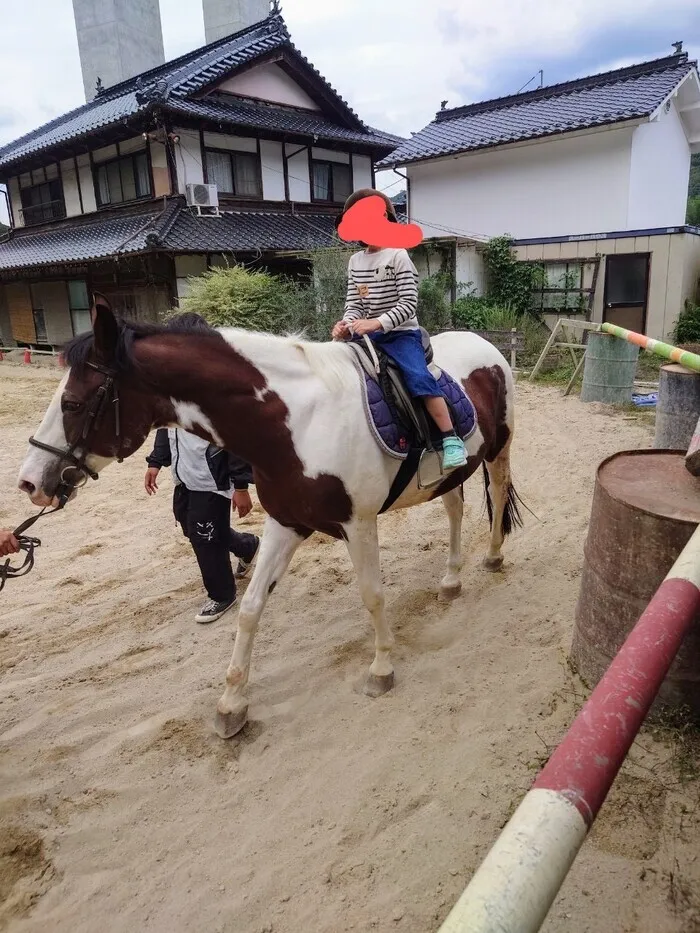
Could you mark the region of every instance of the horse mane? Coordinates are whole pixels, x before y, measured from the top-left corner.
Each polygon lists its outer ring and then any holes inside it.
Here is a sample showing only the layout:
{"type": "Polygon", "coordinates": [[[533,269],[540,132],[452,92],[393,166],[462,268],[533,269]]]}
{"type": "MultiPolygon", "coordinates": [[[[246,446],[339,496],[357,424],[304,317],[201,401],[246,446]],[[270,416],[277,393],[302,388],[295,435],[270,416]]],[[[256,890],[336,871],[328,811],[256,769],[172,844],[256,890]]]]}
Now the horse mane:
{"type": "MultiPolygon", "coordinates": [[[[207,330],[187,319],[181,320],[175,316],[167,325],[162,325],[129,321],[118,318],[118,338],[112,365],[116,373],[124,373],[138,368],[135,352],[135,343],[146,337],[171,334],[200,335],[207,334],[221,339],[220,333],[213,328],[207,330]]],[[[67,366],[76,370],[79,374],[83,372],[94,349],[94,335],[92,330],[76,336],[62,348],[62,353],[67,366]]]]}
{"type": "MultiPolygon", "coordinates": [[[[184,316],[175,316],[166,325],[128,321],[118,318],[118,338],[112,363],[112,367],[118,375],[139,369],[135,348],[137,342],[147,337],[176,334],[206,336],[227,342],[226,334],[233,336],[232,346],[240,348],[254,362],[258,354],[277,356],[282,347],[295,350],[302,355],[310,369],[333,392],[349,391],[355,384],[356,376],[348,348],[344,343],[334,342],[319,343],[306,340],[299,334],[280,336],[234,328],[207,328],[184,316]]],[[[64,346],[62,352],[66,365],[82,375],[94,349],[94,336],[91,330],[74,338],[64,346]]]]}

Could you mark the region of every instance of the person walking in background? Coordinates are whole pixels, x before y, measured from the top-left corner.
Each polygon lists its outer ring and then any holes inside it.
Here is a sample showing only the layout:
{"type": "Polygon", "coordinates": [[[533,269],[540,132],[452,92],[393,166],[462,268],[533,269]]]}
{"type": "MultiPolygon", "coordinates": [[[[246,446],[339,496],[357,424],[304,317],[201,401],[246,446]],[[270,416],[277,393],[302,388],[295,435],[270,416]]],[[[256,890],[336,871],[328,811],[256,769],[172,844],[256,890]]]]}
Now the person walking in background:
{"type": "MultiPolygon", "coordinates": [[[[222,616],[236,601],[236,577],[242,577],[247,573],[258,551],[260,540],[253,534],[239,533],[230,526],[231,507],[242,518],[251,511],[253,505],[247,488],[253,480],[251,467],[239,458],[197,436],[179,428],[162,428],[157,431],[153,450],[147,458],[148,467],[144,482],[146,492],[150,495],[157,493],[160,468],[170,466],[174,481],[173,512],[185,535],[189,540],[199,565],[203,583],[209,598],[195,618],[198,623],[213,622],[222,616]],[[231,552],[239,559],[235,575],[231,563],[231,552]]],[[[210,330],[208,323],[198,315],[189,313],[173,318],[173,328],[181,333],[189,329],[210,330]]]]}
{"type": "Polygon", "coordinates": [[[183,429],[158,429],[153,450],[147,458],[148,468],[143,482],[148,495],[157,494],[160,468],[170,466],[174,480],[173,509],[175,518],[190,542],[199,566],[204,586],[209,598],[195,618],[198,623],[214,622],[236,603],[236,578],[246,574],[259,548],[259,538],[253,534],[241,533],[230,527],[230,508],[243,517],[253,509],[247,485],[252,481],[252,472],[247,464],[220,448],[183,429]],[[231,563],[231,552],[239,559],[235,575],[231,563]]]}

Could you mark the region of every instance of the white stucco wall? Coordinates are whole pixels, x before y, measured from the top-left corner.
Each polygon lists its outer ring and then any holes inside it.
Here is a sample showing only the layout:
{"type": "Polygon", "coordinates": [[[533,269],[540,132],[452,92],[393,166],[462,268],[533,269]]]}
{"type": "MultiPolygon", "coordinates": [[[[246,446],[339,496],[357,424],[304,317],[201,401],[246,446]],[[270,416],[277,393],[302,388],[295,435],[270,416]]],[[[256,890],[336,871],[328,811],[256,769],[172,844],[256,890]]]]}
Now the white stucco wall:
{"type": "Polygon", "coordinates": [[[286,143],[286,148],[289,185],[289,197],[291,201],[307,203],[311,200],[310,194],[309,167],[309,148],[304,148],[299,151],[299,145],[292,143],[286,143]]]}
{"type": "Polygon", "coordinates": [[[180,141],[175,144],[175,160],[178,183],[178,190],[180,194],[186,194],[186,184],[202,183],[204,179],[203,172],[202,157],[199,132],[175,127],[174,134],[180,137],[180,141]]]}
{"type": "Polygon", "coordinates": [[[66,213],[67,218],[81,214],[81,201],[79,188],[76,162],[72,159],[67,159],[60,163],[61,174],[66,213]]]}
{"type": "Polygon", "coordinates": [[[79,183],[82,196],[83,208],[83,213],[88,213],[93,212],[97,209],[94,183],[89,154],[84,153],[77,157],[79,183]]]}
{"type": "Polygon", "coordinates": [[[284,167],[282,143],[270,140],[260,140],[260,148],[263,196],[264,200],[285,201],[284,167]]]}
{"type": "Polygon", "coordinates": [[[20,193],[19,182],[17,177],[9,178],[8,187],[8,193],[11,204],[15,227],[23,227],[24,223],[20,193]]]}
{"type": "Polygon", "coordinates": [[[355,190],[366,187],[372,187],[372,161],[369,156],[354,154],[352,155],[353,189],[355,190]]]}
{"type": "Polygon", "coordinates": [[[664,110],[654,121],[638,126],[635,130],[632,138],[628,217],[626,229],[643,229],[684,224],[688,189],[690,150],[686,135],[674,102],[670,102],[668,113],[664,110]]]}
{"type": "Polygon", "coordinates": [[[623,129],[554,139],[409,166],[411,218],[421,225],[426,236],[445,235],[446,231],[430,225],[436,223],[459,234],[499,235],[509,233],[517,238],[574,234],[625,229],[627,223],[632,127],[623,129]]]}
{"type": "Polygon", "coordinates": [[[246,97],[312,110],[319,110],[318,106],[308,94],[288,75],[277,65],[273,63],[265,63],[224,81],[218,86],[217,90],[246,97]]]}
{"type": "Polygon", "coordinates": [[[253,138],[217,133],[203,132],[203,139],[205,148],[211,148],[223,150],[237,151],[253,153],[257,153],[257,140],[253,138]]]}

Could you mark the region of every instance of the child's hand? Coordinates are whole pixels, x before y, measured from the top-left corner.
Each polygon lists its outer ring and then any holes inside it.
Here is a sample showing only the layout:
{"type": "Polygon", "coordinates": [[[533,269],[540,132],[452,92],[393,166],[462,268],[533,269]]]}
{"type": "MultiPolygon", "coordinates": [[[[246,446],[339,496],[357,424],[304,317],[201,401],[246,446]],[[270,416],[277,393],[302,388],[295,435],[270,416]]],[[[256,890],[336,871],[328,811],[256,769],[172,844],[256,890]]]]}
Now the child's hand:
{"type": "Polygon", "coordinates": [[[344,340],[350,338],[350,331],[347,323],[343,319],[334,325],[331,335],[333,340],[344,340]]]}
{"type": "Polygon", "coordinates": [[[232,499],[232,510],[238,512],[240,518],[244,517],[252,511],[253,505],[249,492],[246,490],[235,490],[232,499]]]}
{"type": "Polygon", "coordinates": [[[157,479],[159,472],[159,468],[153,467],[149,467],[146,472],[144,482],[145,489],[149,496],[157,493],[158,488],[157,479]]]}
{"type": "Polygon", "coordinates": [[[348,326],[355,336],[362,336],[374,332],[378,332],[383,330],[381,323],[376,319],[361,319],[353,322],[348,326]]]}

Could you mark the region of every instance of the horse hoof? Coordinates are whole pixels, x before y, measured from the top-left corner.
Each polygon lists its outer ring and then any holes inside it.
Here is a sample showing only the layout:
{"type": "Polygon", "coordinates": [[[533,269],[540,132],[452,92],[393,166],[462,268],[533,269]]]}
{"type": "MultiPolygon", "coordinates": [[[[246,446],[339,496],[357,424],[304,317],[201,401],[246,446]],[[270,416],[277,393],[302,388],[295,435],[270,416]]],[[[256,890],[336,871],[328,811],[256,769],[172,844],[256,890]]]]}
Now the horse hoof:
{"type": "Polygon", "coordinates": [[[441,602],[449,602],[454,600],[459,597],[462,591],[462,585],[460,581],[459,583],[445,586],[441,584],[438,597],[441,602]]]}
{"type": "Polygon", "coordinates": [[[394,685],[394,673],[384,675],[379,675],[369,674],[364,687],[364,694],[372,698],[376,698],[383,695],[391,690],[394,685]]]}
{"type": "Polygon", "coordinates": [[[215,722],[215,730],[219,737],[226,739],[231,738],[240,732],[246,724],[247,720],[248,707],[247,705],[237,712],[224,713],[217,711],[215,722]]]}
{"type": "Polygon", "coordinates": [[[502,568],[504,560],[503,556],[500,555],[496,557],[484,557],[483,564],[484,569],[490,572],[497,572],[502,568]]]}

